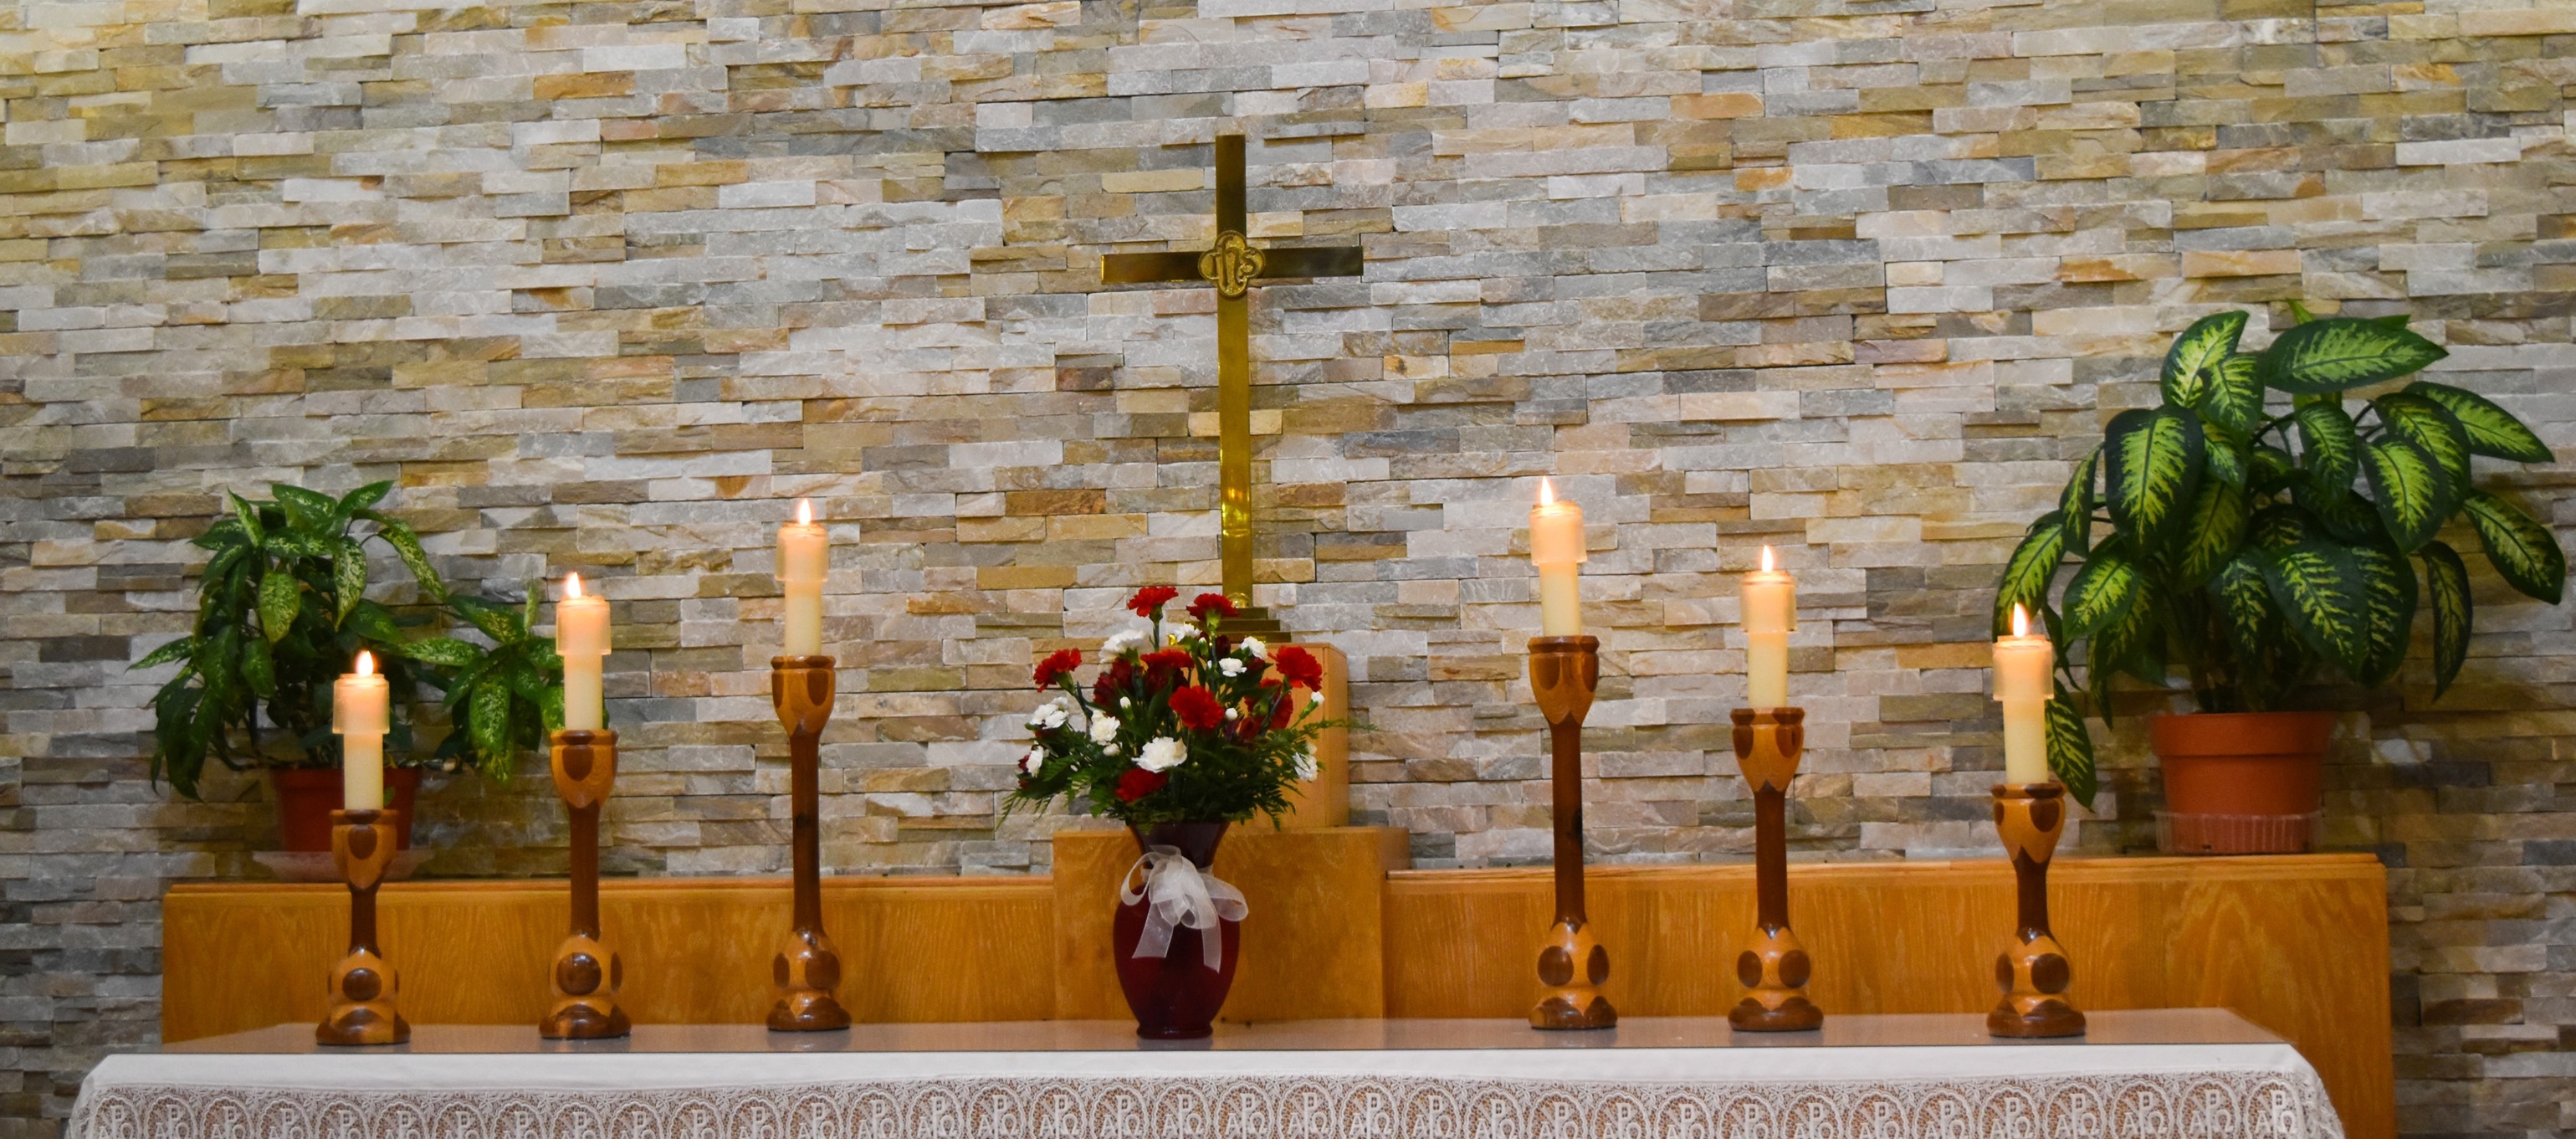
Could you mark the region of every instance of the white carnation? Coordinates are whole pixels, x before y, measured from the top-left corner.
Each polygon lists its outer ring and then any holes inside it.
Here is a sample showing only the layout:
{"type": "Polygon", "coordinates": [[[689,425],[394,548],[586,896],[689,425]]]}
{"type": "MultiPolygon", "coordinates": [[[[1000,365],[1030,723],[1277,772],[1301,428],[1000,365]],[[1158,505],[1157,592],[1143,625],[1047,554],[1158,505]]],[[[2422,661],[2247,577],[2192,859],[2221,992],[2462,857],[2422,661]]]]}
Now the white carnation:
{"type": "Polygon", "coordinates": [[[1102,746],[1102,754],[1109,756],[1116,756],[1120,754],[1121,750],[1118,745],[1113,743],[1102,746]]]}
{"type": "Polygon", "coordinates": [[[1198,639],[1201,635],[1201,631],[1194,626],[1183,625],[1172,636],[1173,642],[1198,639]]]}
{"type": "Polygon", "coordinates": [[[1269,659],[1266,645],[1258,637],[1245,637],[1240,643],[1239,648],[1252,659],[1265,661],[1269,659]]]}
{"type": "Polygon", "coordinates": [[[1224,718],[1228,721],[1234,721],[1240,718],[1240,714],[1238,709],[1233,707],[1229,707],[1224,710],[1224,718]]]}
{"type": "Polygon", "coordinates": [[[1143,647],[1147,639],[1146,633],[1139,630],[1128,630],[1114,634],[1105,640],[1101,652],[1104,660],[1111,660],[1129,650],[1143,647]]]}
{"type": "Polygon", "coordinates": [[[1120,728],[1121,724],[1117,718],[1104,715],[1094,715],[1089,726],[1088,733],[1093,742],[1106,745],[1112,742],[1120,728]]]}
{"type": "Polygon", "coordinates": [[[1320,777],[1320,765],[1315,756],[1310,753],[1301,753],[1296,756],[1295,763],[1296,778],[1302,782],[1312,782],[1320,777]]]}
{"type": "Polygon", "coordinates": [[[1049,756],[1042,746],[1033,746],[1021,759],[1019,767],[1024,774],[1034,775],[1049,756]]]}
{"type": "Polygon", "coordinates": [[[1321,704],[1325,701],[1324,693],[1319,690],[1311,692],[1311,698],[1310,703],[1317,705],[1321,704]]]}
{"type": "Polygon", "coordinates": [[[1247,667],[1242,660],[1231,657],[1218,660],[1218,668],[1221,674],[1228,678],[1240,677],[1247,667]]]}
{"type": "Polygon", "coordinates": [[[1059,696],[1054,700],[1042,705],[1033,712],[1027,724],[1032,729],[1049,730],[1062,727],[1069,719],[1070,707],[1063,696],[1059,696]]]}
{"type": "Polygon", "coordinates": [[[1182,763],[1187,758],[1185,750],[1180,741],[1169,737],[1157,737],[1146,744],[1137,761],[1138,766],[1150,772],[1163,772],[1182,763]]]}

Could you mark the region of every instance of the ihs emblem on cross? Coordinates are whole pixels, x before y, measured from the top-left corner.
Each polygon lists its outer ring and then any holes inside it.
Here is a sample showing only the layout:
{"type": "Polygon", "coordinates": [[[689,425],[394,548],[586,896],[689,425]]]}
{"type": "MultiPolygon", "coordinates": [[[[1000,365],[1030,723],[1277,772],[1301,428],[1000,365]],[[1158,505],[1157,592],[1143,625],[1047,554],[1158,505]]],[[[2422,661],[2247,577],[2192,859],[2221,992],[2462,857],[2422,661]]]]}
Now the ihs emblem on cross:
{"type": "Polygon", "coordinates": [[[1205,252],[1114,253],[1103,257],[1102,280],[1109,284],[1192,282],[1213,284],[1218,294],[1220,512],[1222,591],[1241,606],[1250,607],[1254,577],[1251,491],[1250,390],[1253,370],[1249,350],[1248,293],[1254,283],[1286,279],[1357,276],[1362,273],[1363,250],[1357,246],[1261,250],[1247,239],[1245,137],[1238,134],[1216,137],[1215,243],[1205,252]]]}

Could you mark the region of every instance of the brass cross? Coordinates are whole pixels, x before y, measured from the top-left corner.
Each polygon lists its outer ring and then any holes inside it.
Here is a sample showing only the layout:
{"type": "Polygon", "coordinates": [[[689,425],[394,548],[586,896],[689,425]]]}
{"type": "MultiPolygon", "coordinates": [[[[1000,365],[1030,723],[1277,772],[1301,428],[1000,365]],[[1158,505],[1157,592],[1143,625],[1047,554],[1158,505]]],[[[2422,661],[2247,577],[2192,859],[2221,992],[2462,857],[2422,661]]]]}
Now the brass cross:
{"type": "Polygon", "coordinates": [[[1250,607],[1253,582],[1250,413],[1252,366],[1249,352],[1248,289],[1257,282],[1293,278],[1357,276],[1363,271],[1361,247],[1258,249],[1246,240],[1245,139],[1240,134],[1216,137],[1216,240],[1206,252],[1113,253],[1103,257],[1102,278],[1105,283],[1212,282],[1218,293],[1219,456],[1222,589],[1239,605],[1250,607]]]}

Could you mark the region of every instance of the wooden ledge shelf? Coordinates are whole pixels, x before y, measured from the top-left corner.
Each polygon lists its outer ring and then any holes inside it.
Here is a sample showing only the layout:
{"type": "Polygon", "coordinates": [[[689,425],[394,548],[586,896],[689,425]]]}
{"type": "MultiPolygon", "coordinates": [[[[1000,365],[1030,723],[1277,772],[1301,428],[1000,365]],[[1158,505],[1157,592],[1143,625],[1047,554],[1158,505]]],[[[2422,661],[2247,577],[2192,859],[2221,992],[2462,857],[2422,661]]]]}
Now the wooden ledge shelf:
{"type": "MultiPolygon", "coordinates": [[[[2373,857],[2335,854],[2233,858],[2060,858],[2051,870],[2053,921],[2075,960],[2074,996],[2086,1011],[2225,1006],[2292,1043],[2318,1068],[2351,1136],[2381,1139],[2395,1135],[2385,874],[2373,857]]],[[[1551,916],[1547,869],[1409,870],[1402,831],[1380,827],[1275,832],[1255,824],[1229,834],[1214,872],[1246,891],[1245,962],[1225,1020],[1517,1017],[1534,997],[1529,945],[1551,916]]],[[[1106,949],[1111,890],[1135,854],[1123,831],[1059,834],[1054,877],[842,877],[823,880],[825,919],[844,955],[843,1001],[863,1024],[1101,1019],[1123,1016],[1106,949]]],[[[1799,863],[1790,868],[1797,929],[1818,963],[1808,991],[1828,1015],[1982,1012],[1993,1003],[1992,962],[2013,921],[2012,872],[1996,860],[1799,863]]],[[[210,884],[174,886],[164,902],[164,1040],[176,1042],[320,1017],[325,976],[345,928],[345,891],[333,885],[210,884]]],[[[621,1000],[638,1024],[759,1024],[769,1004],[769,957],[790,916],[786,878],[607,880],[601,915],[628,968],[621,1000]]],[[[547,1005],[546,967],[564,924],[568,897],[560,880],[391,883],[381,893],[382,944],[403,971],[405,1012],[418,1024],[534,1024],[547,1005]]],[[[1753,927],[1752,866],[1745,865],[1594,866],[1589,874],[1592,921],[1617,962],[1604,992],[1629,1017],[1722,1016],[1742,994],[1731,964],[1753,927]]]]}

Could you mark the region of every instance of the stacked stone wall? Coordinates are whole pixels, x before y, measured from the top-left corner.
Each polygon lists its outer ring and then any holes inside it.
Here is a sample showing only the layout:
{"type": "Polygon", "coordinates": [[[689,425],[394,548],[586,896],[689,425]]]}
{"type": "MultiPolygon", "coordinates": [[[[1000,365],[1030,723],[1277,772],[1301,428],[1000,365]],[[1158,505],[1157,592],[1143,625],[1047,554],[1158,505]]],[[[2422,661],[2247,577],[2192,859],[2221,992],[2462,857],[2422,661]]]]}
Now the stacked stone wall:
{"type": "MultiPolygon", "coordinates": [[[[158,896],[171,881],[254,877],[275,828],[258,781],[227,776],[185,803],[145,779],[146,697],[165,675],[125,666],[186,627],[199,535],[226,493],[283,479],[334,491],[382,478],[451,578],[499,595],[577,569],[614,599],[609,709],[627,750],[607,829],[614,869],[737,875],[781,866],[786,790],[761,675],[778,606],[768,537],[793,496],[812,495],[835,525],[827,630],[847,667],[824,764],[832,872],[1043,872],[1054,817],[997,818],[1033,656],[1115,631],[1122,590],[1215,578],[1213,304],[1206,290],[1103,289],[1098,254],[1209,240],[1211,138],[1248,131],[1256,240],[1365,247],[1365,278],[1268,287],[1255,305],[1265,601],[1353,659],[1358,817],[1408,827],[1422,866],[1543,859],[1546,797],[1517,645],[1537,621],[1523,519],[1540,473],[1589,510],[1588,618],[1606,644],[1588,844],[1607,861],[1742,859],[1750,810],[1718,726],[1741,697],[1733,577],[1772,542],[1804,583],[1792,689],[1811,717],[1792,840],[1804,858],[1896,858],[1992,848],[1983,795],[2000,763],[1981,645],[1995,566],[2113,412],[2150,402],[2163,338],[2217,307],[2256,308],[2259,339],[2300,299],[2319,312],[2406,313],[2452,353],[2440,369],[2576,447],[2576,157],[2569,144],[2576,8],[2452,0],[2367,4],[2239,0],[1612,0],[1435,6],[1387,0],[1059,0],[1022,4],[794,0],[460,3],[395,0],[70,0],[0,5],[0,1139],[51,1139],[88,1064],[157,1036],[158,896]]],[[[2390,866],[2401,1120],[2410,1133],[2498,1135],[2576,1132],[2576,617],[2517,598],[2478,562],[2479,635],[2463,682],[2436,705],[2422,655],[2385,691],[2310,694],[2345,713],[2330,774],[2329,841],[2390,866]]],[[[441,875],[560,873],[561,818],[533,757],[507,785],[433,774],[422,819],[441,875]]],[[[2157,786],[2134,722],[2104,736],[2107,794],[2080,843],[2096,853],[2150,847],[2157,786]]],[[[2484,476],[2564,527],[2576,522],[2565,463],[2484,476]]]]}

